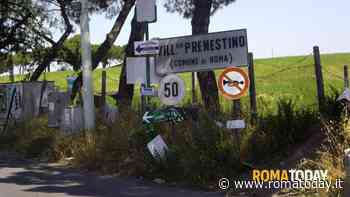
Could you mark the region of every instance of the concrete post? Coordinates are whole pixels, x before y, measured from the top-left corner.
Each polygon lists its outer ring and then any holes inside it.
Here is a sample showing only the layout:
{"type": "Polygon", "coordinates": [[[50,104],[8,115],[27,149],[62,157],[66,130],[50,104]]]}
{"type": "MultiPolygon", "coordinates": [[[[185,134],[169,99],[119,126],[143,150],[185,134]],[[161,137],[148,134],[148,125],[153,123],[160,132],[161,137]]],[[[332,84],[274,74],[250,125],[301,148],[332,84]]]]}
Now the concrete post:
{"type": "Polygon", "coordinates": [[[82,91],[83,100],[84,128],[87,130],[93,130],[95,127],[95,111],[93,95],[92,90],[93,90],[92,81],[93,80],[92,75],[91,51],[90,36],[89,29],[88,6],[88,0],[81,0],[81,15],[80,17],[81,35],[82,61],[83,77],[83,84],[82,91]]]}

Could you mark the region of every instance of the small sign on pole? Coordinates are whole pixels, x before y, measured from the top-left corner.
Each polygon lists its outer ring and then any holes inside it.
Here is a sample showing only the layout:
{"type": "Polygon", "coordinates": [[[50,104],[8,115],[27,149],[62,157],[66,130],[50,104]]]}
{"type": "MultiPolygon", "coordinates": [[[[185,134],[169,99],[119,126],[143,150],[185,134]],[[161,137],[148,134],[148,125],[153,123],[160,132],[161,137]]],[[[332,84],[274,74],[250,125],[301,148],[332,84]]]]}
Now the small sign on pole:
{"type": "Polygon", "coordinates": [[[345,101],[350,102],[350,89],[349,88],[345,88],[344,92],[337,98],[337,101],[345,101]]]}
{"type": "Polygon", "coordinates": [[[137,0],[136,3],[136,8],[137,22],[144,22],[151,23],[156,22],[157,18],[156,9],[156,0],[137,0]]]}
{"type": "Polygon", "coordinates": [[[144,96],[155,96],[157,95],[157,91],[152,87],[141,87],[141,95],[144,96]]]}
{"type": "Polygon", "coordinates": [[[147,144],[147,147],[150,152],[154,158],[159,159],[163,159],[165,156],[166,152],[168,149],[168,148],[162,137],[159,135],[157,135],[154,139],[147,144]]]}
{"type": "Polygon", "coordinates": [[[159,49],[160,49],[159,45],[159,41],[157,40],[148,40],[146,41],[135,41],[134,44],[134,54],[139,56],[144,55],[155,55],[159,54],[159,49]]]}
{"type": "Polygon", "coordinates": [[[230,120],[226,122],[226,128],[229,129],[244,129],[245,127],[245,121],[243,120],[230,120]]]}
{"type": "MultiPolygon", "coordinates": [[[[146,57],[128,57],[126,58],[127,72],[127,84],[135,84],[137,83],[146,84],[147,80],[146,79],[146,67],[143,65],[146,65],[146,57]]],[[[151,84],[159,84],[161,77],[159,76],[155,73],[154,62],[154,57],[150,57],[150,80],[151,84]]]]}

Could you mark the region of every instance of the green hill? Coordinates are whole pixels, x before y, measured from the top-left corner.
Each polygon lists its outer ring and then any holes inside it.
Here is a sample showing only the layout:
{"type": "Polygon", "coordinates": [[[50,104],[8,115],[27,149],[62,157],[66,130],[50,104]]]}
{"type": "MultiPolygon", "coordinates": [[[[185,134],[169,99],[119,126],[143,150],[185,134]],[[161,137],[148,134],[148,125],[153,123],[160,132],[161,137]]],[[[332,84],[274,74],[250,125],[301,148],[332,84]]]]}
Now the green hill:
{"type": "MultiPolygon", "coordinates": [[[[312,54],[305,56],[284,57],[265,59],[259,59],[255,60],[255,66],[256,84],[257,96],[260,107],[268,107],[280,98],[290,98],[296,101],[300,105],[309,105],[313,106],[317,104],[316,91],[316,86],[313,62],[314,62],[312,54]]],[[[323,71],[326,93],[329,93],[332,86],[341,91],[343,86],[343,66],[346,64],[350,65],[350,53],[339,53],[335,54],[325,54],[321,56],[321,60],[323,71]]],[[[118,86],[120,71],[120,67],[115,67],[107,69],[107,88],[108,92],[115,92],[118,86]]],[[[71,71],[62,71],[60,72],[52,72],[46,74],[46,79],[55,81],[57,86],[62,90],[66,88],[66,77],[73,74],[71,71]]],[[[101,86],[101,69],[94,71],[94,81],[95,93],[100,92],[101,86]]],[[[189,101],[190,97],[191,81],[189,73],[184,73],[180,75],[185,81],[188,93],[185,100],[189,101]]],[[[222,97],[221,102],[225,103],[224,106],[228,108],[229,101],[225,101],[222,97]]],[[[7,77],[2,77],[0,81],[4,82],[8,81],[7,77]]],[[[16,76],[16,80],[21,80],[24,76],[16,76]]],[[[247,103],[247,97],[243,98],[243,102],[247,103]]],[[[216,71],[217,75],[221,72],[220,70],[216,71]]],[[[136,95],[135,99],[138,100],[139,95],[136,95]]],[[[139,91],[134,91],[138,94],[139,91]]],[[[152,99],[156,102],[157,99],[152,99]]],[[[43,79],[44,75],[40,78],[43,79]]]]}

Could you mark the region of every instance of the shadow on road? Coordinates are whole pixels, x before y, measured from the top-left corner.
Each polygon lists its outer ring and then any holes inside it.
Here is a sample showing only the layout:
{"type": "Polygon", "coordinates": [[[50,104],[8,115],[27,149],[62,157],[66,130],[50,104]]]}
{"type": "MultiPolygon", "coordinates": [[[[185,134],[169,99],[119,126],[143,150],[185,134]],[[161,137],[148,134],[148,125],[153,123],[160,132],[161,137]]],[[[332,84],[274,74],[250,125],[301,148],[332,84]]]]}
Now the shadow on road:
{"type": "Polygon", "coordinates": [[[0,185],[1,190],[6,190],[6,187],[1,187],[1,185],[8,185],[6,184],[16,185],[16,189],[21,190],[27,193],[26,197],[38,193],[43,194],[61,194],[57,196],[75,196],[79,197],[83,196],[90,197],[129,197],[133,196],[146,197],[213,197],[225,196],[221,193],[196,191],[161,185],[133,178],[123,178],[108,176],[98,176],[93,174],[80,172],[61,166],[38,163],[6,154],[0,154],[0,185]]]}

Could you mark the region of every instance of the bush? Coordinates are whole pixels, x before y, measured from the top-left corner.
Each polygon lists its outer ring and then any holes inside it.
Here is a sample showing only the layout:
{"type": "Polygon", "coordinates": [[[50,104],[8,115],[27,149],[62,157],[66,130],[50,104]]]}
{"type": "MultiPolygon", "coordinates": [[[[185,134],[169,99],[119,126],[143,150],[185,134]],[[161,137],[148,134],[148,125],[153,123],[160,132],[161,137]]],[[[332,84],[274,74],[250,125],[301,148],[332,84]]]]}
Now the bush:
{"type": "Polygon", "coordinates": [[[324,120],[341,121],[342,119],[343,114],[345,106],[344,107],[344,103],[336,101],[340,95],[340,92],[336,89],[333,87],[331,87],[331,93],[325,97],[325,104],[321,107],[322,113],[322,117],[324,120]]]}
{"type": "MultiPolygon", "coordinates": [[[[128,112],[119,119],[115,124],[110,127],[103,126],[102,124],[98,124],[97,129],[79,137],[73,144],[74,148],[73,147],[74,152],[73,155],[77,164],[88,169],[100,169],[105,172],[119,172],[121,167],[126,160],[130,160],[132,153],[135,148],[132,147],[133,143],[131,136],[138,132],[142,129],[142,125],[140,124],[139,117],[134,113],[128,112]]],[[[129,166],[131,170],[134,167],[129,166]]]]}
{"type": "MultiPolygon", "coordinates": [[[[343,160],[344,158],[344,150],[349,148],[350,142],[350,132],[349,123],[347,119],[342,118],[336,122],[332,121],[324,121],[323,125],[323,130],[326,135],[325,142],[324,140],[322,147],[318,151],[314,159],[307,159],[303,160],[299,163],[298,168],[303,169],[328,170],[328,178],[332,183],[336,183],[336,179],[345,179],[345,172],[343,160]]],[[[318,196],[341,196],[341,189],[331,188],[330,192],[325,192],[327,191],[321,189],[312,191],[303,191],[305,190],[297,191],[301,194],[307,192],[313,192],[318,194],[318,196]]]]}
{"type": "Polygon", "coordinates": [[[41,117],[37,119],[33,120],[26,124],[22,123],[16,123],[15,125],[11,125],[8,129],[8,131],[5,136],[0,137],[4,139],[8,139],[11,140],[4,143],[4,148],[11,148],[20,153],[28,157],[41,157],[50,158],[54,155],[53,151],[54,149],[53,145],[55,140],[56,135],[56,131],[52,129],[47,128],[47,119],[41,117]]]}
{"type": "Polygon", "coordinates": [[[222,177],[227,177],[236,175],[236,171],[239,166],[239,156],[237,147],[231,139],[229,131],[218,128],[211,118],[207,114],[203,113],[200,116],[198,124],[191,121],[186,121],[177,125],[175,129],[176,135],[172,135],[168,128],[163,127],[167,132],[163,134],[167,142],[171,142],[169,151],[166,159],[159,162],[150,158],[149,154],[146,154],[147,176],[150,177],[159,177],[171,182],[183,182],[195,185],[206,185],[217,184],[217,180],[222,177]]]}
{"type": "Polygon", "coordinates": [[[251,133],[253,133],[251,139],[252,158],[258,159],[262,159],[271,157],[271,154],[278,155],[286,154],[293,146],[303,143],[312,135],[314,131],[320,131],[317,129],[311,129],[314,127],[318,127],[319,120],[316,112],[309,108],[296,108],[292,100],[279,100],[277,106],[277,114],[270,113],[260,118],[257,125],[251,133]]]}
{"type": "MultiPolygon", "coordinates": [[[[276,113],[267,113],[259,117],[257,125],[249,125],[242,131],[239,143],[236,136],[229,130],[217,126],[215,120],[228,120],[228,113],[217,116],[210,115],[203,111],[199,111],[199,117],[194,120],[189,119],[177,124],[161,123],[155,125],[156,131],[163,137],[169,148],[166,158],[160,161],[154,159],[147,149],[147,143],[151,140],[142,124],[142,119],[135,111],[124,112],[112,126],[106,126],[98,121],[97,128],[93,131],[70,136],[63,136],[55,130],[46,128],[47,122],[43,119],[34,120],[31,124],[21,126],[16,129],[15,135],[9,136],[16,146],[16,150],[30,156],[38,156],[45,155],[56,160],[66,157],[74,157],[74,164],[89,170],[100,170],[106,173],[116,173],[129,176],[143,176],[150,179],[161,178],[169,182],[184,183],[200,186],[213,186],[217,189],[217,180],[223,177],[234,179],[245,169],[243,163],[249,160],[254,162],[274,159],[278,159],[296,146],[306,141],[315,131],[319,132],[318,126],[320,121],[318,113],[310,108],[297,108],[291,100],[286,99],[278,101],[276,113]]],[[[326,114],[337,118],[337,107],[329,107],[326,114]]],[[[329,98],[329,105],[336,105],[329,98]]]]}

